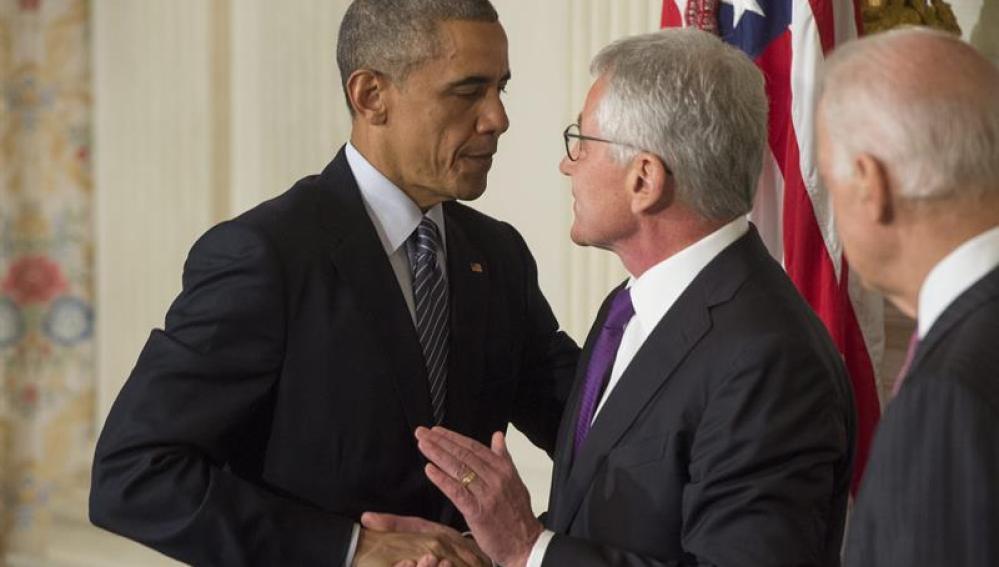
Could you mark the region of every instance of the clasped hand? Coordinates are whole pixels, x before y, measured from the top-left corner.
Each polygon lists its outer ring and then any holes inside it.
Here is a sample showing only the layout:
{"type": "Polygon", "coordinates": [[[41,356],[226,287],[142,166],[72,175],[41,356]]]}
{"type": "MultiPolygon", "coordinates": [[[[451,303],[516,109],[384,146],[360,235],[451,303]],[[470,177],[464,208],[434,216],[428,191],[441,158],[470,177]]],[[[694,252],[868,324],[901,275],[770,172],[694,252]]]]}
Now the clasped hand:
{"type": "MultiPolygon", "coordinates": [[[[506,447],[504,434],[495,432],[488,448],[474,440],[441,427],[430,429],[421,427],[416,430],[418,448],[430,462],[426,465],[425,474],[454,504],[465,519],[474,537],[475,552],[479,549],[495,562],[506,567],[525,567],[532,548],[543,528],[533,513],[527,488],[520,478],[506,447]]],[[[449,537],[443,541],[452,543],[455,536],[462,538],[455,530],[423,519],[382,514],[365,513],[361,523],[367,529],[410,532],[402,535],[422,534],[449,537]]],[[[433,567],[490,565],[489,560],[478,554],[475,559],[485,563],[469,562],[469,555],[449,554],[443,548],[426,549],[426,555],[410,554],[421,559],[398,563],[393,567],[433,567]]]]}
{"type": "Polygon", "coordinates": [[[368,512],[362,515],[361,522],[363,527],[352,567],[490,567],[491,563],[482,553],[471,539],[463,537],[458,531],[446,526],[418,518],[368,512]]]}

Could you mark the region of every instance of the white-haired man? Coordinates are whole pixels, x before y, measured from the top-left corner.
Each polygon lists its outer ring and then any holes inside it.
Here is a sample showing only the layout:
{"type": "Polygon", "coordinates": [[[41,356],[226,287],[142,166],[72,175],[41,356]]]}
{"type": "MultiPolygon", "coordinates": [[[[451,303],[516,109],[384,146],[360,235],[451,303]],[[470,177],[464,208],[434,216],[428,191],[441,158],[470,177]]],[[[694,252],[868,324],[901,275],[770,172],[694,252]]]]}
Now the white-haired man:
{"type": "Polygon", "coordinates": [[[819,167],[831,194],[838,227],[851,265],[868,285],[878,290],[918,323],[906,367],[896,380],[895,392],[879,426],[851,524],[846,553],[847,564],[859,566],[938,565],[991,566],[999,563],[999,351],[995,347],[999,326],[999,70],[957,37],[918,28],[877,35],[843,47],[829,62],[818,114],[819,167]]]}
{"type": "MultiPolygon", "coordinates": [[[[840,357],[823,327],[744,217],[752,204],[766,142],[767,104],[762,77],[750,59],[714,36],[695,30],[669,30],[618,41],[599,53],[592,66],[596,78],[577,123],[565,130],[567,153],[560,170],[572,180],[574,222],[570,234],[575,243],[611,250],[632,276],[609,295],[588,338],[560,430],[548,513],[543,526],[532,514],[529,499],[497,432],[490,448],[441,428],[417,430],[419,448],[432,462],[426,474],[459,507],[481,548],[502,566],[659,566],[688,564],[737,566],[838,565],[853,453],[855,420],[849,384],[840,357]]],[[[419,530],[422,521],[368,515],[365,524],[419,530]]]]}

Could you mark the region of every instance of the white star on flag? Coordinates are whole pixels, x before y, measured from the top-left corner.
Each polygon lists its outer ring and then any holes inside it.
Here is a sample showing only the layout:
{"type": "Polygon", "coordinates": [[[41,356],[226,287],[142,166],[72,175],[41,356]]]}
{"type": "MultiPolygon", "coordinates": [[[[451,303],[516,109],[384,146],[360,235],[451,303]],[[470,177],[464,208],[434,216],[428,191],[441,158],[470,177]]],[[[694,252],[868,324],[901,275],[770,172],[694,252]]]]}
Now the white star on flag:
{"type": "Polygon", "coordinates": [[[722,0],[722,3],[731,5],[733,7],[734,15],[732,27],[733,29],[737,27],[743,15],[747,11],[751,11],[765,18],[765,14],[763,10],[760,6],[757,0],[722,0]]]}

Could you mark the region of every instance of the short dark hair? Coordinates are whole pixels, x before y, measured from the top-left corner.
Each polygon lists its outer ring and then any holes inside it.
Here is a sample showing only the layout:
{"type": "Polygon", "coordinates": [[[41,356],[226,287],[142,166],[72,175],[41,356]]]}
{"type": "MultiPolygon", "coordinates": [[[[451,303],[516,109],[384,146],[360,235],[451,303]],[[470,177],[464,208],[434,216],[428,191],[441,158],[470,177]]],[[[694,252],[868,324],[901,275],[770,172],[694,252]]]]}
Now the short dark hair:
{"type": "Polygon", "coordinates": [[[437,55],[441,46],[437,30],[438,23],[450,20],[480,21],[493,23],[498,22],[498,14],[489,0],[355,0],[348,8],[340,26],[337,47],[337,61],[348,106],[353,114],[346,88],[349,77],[359,69],[371,69],[387,75],[394,81],[402,83],[413,68],[437,55]]]}

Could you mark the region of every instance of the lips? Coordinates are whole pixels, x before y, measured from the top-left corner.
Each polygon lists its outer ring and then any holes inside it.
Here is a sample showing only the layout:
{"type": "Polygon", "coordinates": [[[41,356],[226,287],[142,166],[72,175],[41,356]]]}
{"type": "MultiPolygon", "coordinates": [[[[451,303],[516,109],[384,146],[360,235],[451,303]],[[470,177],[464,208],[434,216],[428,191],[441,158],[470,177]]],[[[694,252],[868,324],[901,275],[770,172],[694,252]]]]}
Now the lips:
{"type": "Polygon", "coordinates": [[[490,167],[492,163],[492,154],[482,154],[476,155],[466,154],[462,156],[462,159],[470,163],[480,167],[490,167]]]}
{"type": "Polygon", "coordinates": [[[463,154],[462,157],[472,159],[491,160],[495,152],[485,152],[487,153],[469,154],[463,154]]]}

